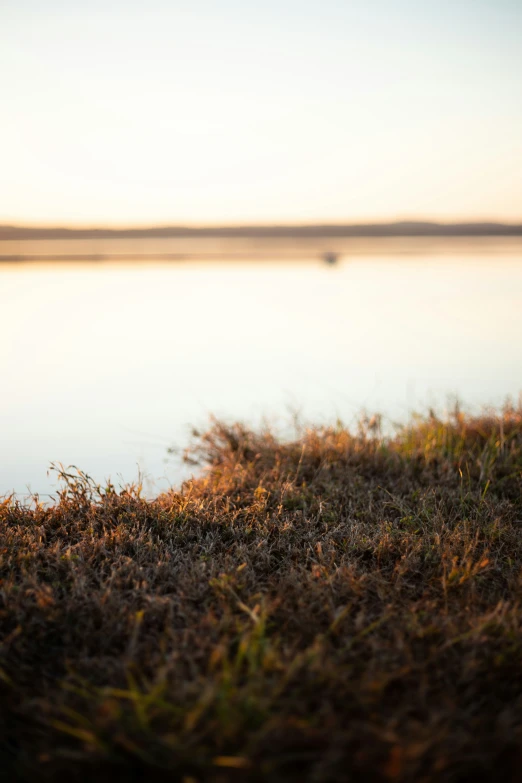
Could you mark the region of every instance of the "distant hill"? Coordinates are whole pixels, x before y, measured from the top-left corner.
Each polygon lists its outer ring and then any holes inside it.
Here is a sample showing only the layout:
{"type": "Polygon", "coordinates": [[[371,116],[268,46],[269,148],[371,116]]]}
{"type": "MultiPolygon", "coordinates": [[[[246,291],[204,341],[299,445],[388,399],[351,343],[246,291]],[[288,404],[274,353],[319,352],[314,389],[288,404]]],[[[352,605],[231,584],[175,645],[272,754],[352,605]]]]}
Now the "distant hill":
{"type": "Polygon", "coordinates": [[[522,236],[522,224],[508,224],[492,222],[442,223],[419,221],[400,221],[386,223],[364,224],[269,225],[192,227],[184,226],[164,226],[141,228],[77,228],[0,225],[0,240],[51,239],[127,238],[175,238],[184,237],[265,238],[370,237],[445,237],[522,236]]]}

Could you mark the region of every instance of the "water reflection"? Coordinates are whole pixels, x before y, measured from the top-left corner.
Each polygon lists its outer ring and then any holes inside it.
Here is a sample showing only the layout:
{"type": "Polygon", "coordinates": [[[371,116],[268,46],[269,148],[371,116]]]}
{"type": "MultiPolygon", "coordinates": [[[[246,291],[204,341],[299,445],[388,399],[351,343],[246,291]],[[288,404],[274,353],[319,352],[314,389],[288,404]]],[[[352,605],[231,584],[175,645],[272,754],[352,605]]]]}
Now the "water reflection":
{"type": "Polygon", "coordinates": [[[440,255],[352,255],[349,263],[342,259],[331,269],[319,261],[299,264],[279,259],[279,263],[190,262],[171,265],[73,264],[5,264],[0,266],[1,460],[0,491],[50,490],[46,470],[51,460],[78,465],[97,478],[133,480],[140,469],[152,477],[158,490],[180,479],[179,465],[164,465],[166,447],[173,442],[185,445],[191,425],[204,426],[210,414],[255,422],[265,415],[287,420],[290,410],[299,409],[305,417],[323,421],[338,417],[351,422],[362,407],[402,419],[412,409],[442,402],[453,392],[469,404],[501,403],[507,395],[517,396],[522,386],[522,253],[495,251],[476,257],[462,254],[458,248],[440,255]]]}

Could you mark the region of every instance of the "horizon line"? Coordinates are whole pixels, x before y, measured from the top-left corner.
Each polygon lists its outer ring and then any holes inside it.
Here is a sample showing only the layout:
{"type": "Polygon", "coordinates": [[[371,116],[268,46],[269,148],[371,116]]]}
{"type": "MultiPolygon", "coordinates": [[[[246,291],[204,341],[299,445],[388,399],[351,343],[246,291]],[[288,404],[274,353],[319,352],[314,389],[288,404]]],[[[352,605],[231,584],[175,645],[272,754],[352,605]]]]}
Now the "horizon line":
{"type": "Polygon", "coordinates": [[[0,229],[9,228],[23,230],[65,230],[69,231],[90,230],[116,231],[129,230],[152,230],[170,228],[194,230],[215,229],[258,228],[298,228],[321,227],[367,227],[411,224],[416,225],[456,226],[461,225],[485,225],[518,226],[522,225],[522,215],[515,220],[490,216],[486,217],[463,217],[447,219],[440,219],[436,217],[402,217],[348,220],[342,219],[279,220],[195,221],[174,221],[170,220],[119,222],[87,221],[83,222],[22,220],[0,217],[0,229]]]}
{"type": "Polygon", "coordinates": [[[144,237],[170,238],[196,236],[261,238],[340,236],[349,237],[437,236],[522,236],[522,222],[506,222],[494,220],[441,221],[414,219],[365,222],[238,223],[216,224],[188,224],[106,225],[93,225],[85,226],[0,223],[0,241],[46,238],[54,239],[108,237],[120,238],[137,236],[144,237]]]}

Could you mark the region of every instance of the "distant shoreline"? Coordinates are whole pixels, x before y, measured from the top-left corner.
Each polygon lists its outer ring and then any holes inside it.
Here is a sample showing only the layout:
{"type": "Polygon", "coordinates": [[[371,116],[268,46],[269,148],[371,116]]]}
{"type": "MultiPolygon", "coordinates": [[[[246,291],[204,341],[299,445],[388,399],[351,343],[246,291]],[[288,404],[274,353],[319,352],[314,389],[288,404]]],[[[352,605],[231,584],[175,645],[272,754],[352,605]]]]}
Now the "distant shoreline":
{"type": "Polygon", "coordinates": [[[443,223],[419,221],[400,221],[387,223],[359,224],[268,225],[224,226],[203,226],[199,227],[179,226],[162,226],[139,228],[77,228],[7,225],[0,225],[0,241],[51,239],[105,239],[214,237],[219,238],[275,238],[380,238],[403,237],[482,237],[491,236],[522,237],[522,223],[512,224],[493,222],[473,222],[443,223]]]}

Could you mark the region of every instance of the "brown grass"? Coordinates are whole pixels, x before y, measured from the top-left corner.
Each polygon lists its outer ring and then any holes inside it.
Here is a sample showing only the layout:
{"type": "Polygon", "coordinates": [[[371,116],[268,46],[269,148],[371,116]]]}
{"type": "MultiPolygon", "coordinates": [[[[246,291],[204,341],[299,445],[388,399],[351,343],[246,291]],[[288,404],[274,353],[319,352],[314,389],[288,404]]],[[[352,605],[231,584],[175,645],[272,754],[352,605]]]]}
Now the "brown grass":
{"type": "Polygon", "coordinates": [[[375,421],[355,435],[341,428],[308,430],[293,443],[281,443],[273,435],[218,424],[200,438],[198,456],[210,465],[206,475],[152,501],[141,498],[139,488],[97,487],[85,474],[63,475],[65,486],[55,505],[25,507],[8,498],[0,506],[0,768],[9,780],[256,781],[452,781],[521,780],[522,755],[522,410],[507,408],[501,413],[472,418],[457,412],[447,423],[433,417],[415,421],[393,438],[382,439],[375,421]]]}

